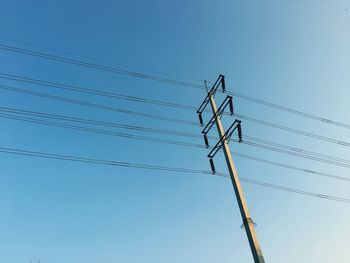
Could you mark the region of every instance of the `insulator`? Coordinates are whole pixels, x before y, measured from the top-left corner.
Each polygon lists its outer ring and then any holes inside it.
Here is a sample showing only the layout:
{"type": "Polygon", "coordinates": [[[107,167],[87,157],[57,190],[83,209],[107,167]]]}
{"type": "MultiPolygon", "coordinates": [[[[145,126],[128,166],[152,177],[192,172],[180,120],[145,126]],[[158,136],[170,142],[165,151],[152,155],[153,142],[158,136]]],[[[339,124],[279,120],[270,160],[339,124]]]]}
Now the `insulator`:
{"type": "Polygon", "coordinates": [[[210,158],[209,161],[213,175],[214,174],[216,173],[214,162],[212,158],[210,158]]]}
{"type": "Polygon", "coordinates": [[[209,143],[208,138],[206,134],[203,134],[205,145],[208,149],[209,147],[209,143]]]}
{"type": "Polygon", "coordinates": [[[203,120],[202,115],[203,114],[199,113],[198,114],[199,121],[201,126],[203,126],[203,120]]]}
{"type": "Polygon", "coordinates": [[[237,130],[239,141],[240,144],[243,140],[242,137],[242,132],[241,125],[240,121],[237,125],[237,130]]]}
{"type": "Polygon", "coordinates": [[[230,114],[233,115],[234,114],[234,110],[232,96],[229,100],[229,102],[230,114]]]}
{"type": "Polygon", "coordinates": [[[223,94],[226,90],[225,80],[223,74],[222,77],[222,81],[221,79],[222,89],[223,94]]]}

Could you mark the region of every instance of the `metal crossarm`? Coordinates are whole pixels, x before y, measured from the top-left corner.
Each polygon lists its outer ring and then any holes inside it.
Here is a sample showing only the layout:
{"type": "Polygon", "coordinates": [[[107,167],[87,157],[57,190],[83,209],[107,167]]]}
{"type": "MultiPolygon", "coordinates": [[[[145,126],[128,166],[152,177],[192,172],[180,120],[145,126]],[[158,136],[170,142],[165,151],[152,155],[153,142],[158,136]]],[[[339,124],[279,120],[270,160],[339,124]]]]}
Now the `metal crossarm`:
{"type": "MultiPolygon", "coordinates": [[[[220,149],[222,146],[224,140],[226,140],[228,144],[233,133],[236,129],[241,131],[241,121],[236,119],[234,122],[220,139],[217,143],[212,149],[208,155],[208,158],[212,159],[220,149]]],[[[240,143],[242,140],[241,133],[238,133],[239,141],[240,143]]]]}
{"type": "Polygon", "coordinates": [[[198,114],[201,114],[205,109],[209,102],[209,96],[210,94],[214,96],[216,92],[220,85],[221,83],[222,91],[225,92],[225,76],[220,74],[218,78],[215,83],[214,83],[212,87],[208,92],[208,94],[200,106],[197,111],[198,114]]]}
{"type": "MultiPolygon", "coordinates": [[[[233,110],[232,106],[231,108],[232,102],[232,96],[227,96],[223,102],[215,113],[202,131],[203,134],[207,134],[213,125],[214,125],[216,117],[222,118],[221,117],[222,115],[227,106],[230,105],[230,111],[231,109],[233,110]]],[[[231,115],[233,115],[233,111],[231,111],[231,115]]]]}
{"type": "Polygon", "coordinates": [[[222,90],[224,93],[225,89],[225,76],[221,74],[220,74],[218,78],[214,84],[213,85],[210,91],[208,92],[212,95],[215,96],[215,94],[221,83],[222,90]]]}

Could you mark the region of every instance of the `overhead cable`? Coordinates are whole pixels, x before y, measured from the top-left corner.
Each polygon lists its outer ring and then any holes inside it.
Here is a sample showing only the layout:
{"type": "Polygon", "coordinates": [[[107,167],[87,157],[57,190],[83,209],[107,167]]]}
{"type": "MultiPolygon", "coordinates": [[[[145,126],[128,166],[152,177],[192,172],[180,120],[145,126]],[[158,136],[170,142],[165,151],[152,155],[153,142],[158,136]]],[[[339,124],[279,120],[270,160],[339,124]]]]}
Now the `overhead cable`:
{"type": "MultiPolygon", "coordinates": [[[[135,136],[132,134],[122,134],[104,130],[81,126],[65,124],[49,121],[44,121],[40,119],[31,118],[18,116],[11,114],[6,114],[0,113],[0,118],[4,118],[23,121],[35,124],[39,124],[48,126],[57,127],[75,130],[106,135],[122,137],[129,139],[134,139],[162,143],[193,147],[198,148],[204,148],[202,145],[187,143],[180,141],[165,140],[157,138],[152,138],[141,136],[135,136]]],[[[233,155],[243,158],[272,165],[282,167],[299,171],[307,173],[321,176],[339,180],[350,181],[350,177],[346,177],[334,175],[322,172],[281,163],[268,160],[252,156],[237,153],[233,153],[233,155]]]]}
{"type": "MultiPolygon", "coordinates": [[[[178,85],[198,89],[205,89],[204,85],[192,83],[181,81],[175,79],[171,79],[134,71],[132,71],[120,68],[106,66],[94,63],[91,63],[84,61],[61,56],[56,56],[51,54],[17,47],[8,45],[0,44],[0,49],[8,51],[47,59],[86,67],[110,72],[134,77],[153,80],[170,84],[178,85]]],[[[248,96],[235,92],[228,91],[227,93],[233,95],[238,98],[246,100],[266,106],[281,110],[290,113],[311,119],[317,120],[325,123],[334,125],[345,128],[350,129],[350,125],[322,117],[300,111],[263,100],[248,96]]]]}
{"type": "MultiPolygon", "coordinates": [[[[154,165],[133,163],[99,159],[82,157],[78,156],[64,155],[41,152],[12,148],[4,147],[0,147],[0,152],[8,154],[50,159],[61,160],[76,162],[95,164],[106,165],[129,168],[149,169],[154,170],[167,171],[172,172],[210,174],[211,172],[202,170],[198,170],[183,168],[176,167],[158,166],[154,165]]],[[[335,196],[306,191],[294,188],[277,185],[259,181],[247,178],[240,177],[240,180],[244,182],[270,188],[308,196],[340,202],[346,203],[350,203],[350,199],[335,196]]],[[[223,173],[218,173],[217,175],[226,177],[227,175],[223,173]]]]}

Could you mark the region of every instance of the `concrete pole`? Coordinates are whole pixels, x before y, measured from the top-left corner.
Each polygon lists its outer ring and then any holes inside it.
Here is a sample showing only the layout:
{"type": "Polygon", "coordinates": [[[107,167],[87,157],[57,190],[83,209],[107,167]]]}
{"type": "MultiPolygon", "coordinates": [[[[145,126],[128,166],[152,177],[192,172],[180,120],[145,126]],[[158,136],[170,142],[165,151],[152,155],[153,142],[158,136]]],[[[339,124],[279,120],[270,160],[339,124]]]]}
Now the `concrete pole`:
{"type": "Polygon", "coordinates": [[[219,138],[223,138],[222,146],[224,153],[230,176],[236,197],[246,232],[254,260],[255,263],[264,263],[265,261],[257,237],[255,230],[254,224],[250,216],[247,205],[240,182],[238,176],[226,138],[223,137],[225,133],[222,125],[220,117],[216,115],[217,113],[217,107],[213,95],[209,92],[208,94],[212,110],[215,116],[215,120],[219,136],[219,138]]]}

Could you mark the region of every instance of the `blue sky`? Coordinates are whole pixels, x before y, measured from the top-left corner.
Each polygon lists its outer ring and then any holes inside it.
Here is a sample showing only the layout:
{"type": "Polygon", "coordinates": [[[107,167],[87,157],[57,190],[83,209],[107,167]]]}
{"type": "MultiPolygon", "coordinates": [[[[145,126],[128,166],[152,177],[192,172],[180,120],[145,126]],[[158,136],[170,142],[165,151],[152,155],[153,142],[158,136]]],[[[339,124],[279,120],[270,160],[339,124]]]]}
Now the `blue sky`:
{"type": "MultiPolygon", "coordinates": [[[[55,49],[107,60],[126,66],[153,70],[200,80],[215,80],[220,73],[226,75],[227,89],[349,124],[350,99],[350,1],[194,1],[3,1],[0,13],[0,43],[74,58],[55,49]],[[5,37],[51,48],[47,49],[9,41],[5,37]]],[[[0,261],[9,263],[35,261],[55,263],[62,262],[153,262],[237,262],[244,263],[252,260],[245,232],[240,229],[241,220],[230,181],[217,176],[168,173],[157,171],[130,169],[24,157],[1,154],[0,199],[0,261]]],[[[257,233],[267,262],[348,262],[350,205],[242,183],[253,219],[257,224],[257,233]]],[[[133,140],[1,119],[0,146],[61,154],[208,170],[207,150],[133,140]]],[[[0,50],[0,72],[53,81],[124,94],[197,106],[201,103],[205,93],[194,89],[119,75],[12,53],[0,50]]],[[[1,90],[0,107],[8,107],[200,134],[200,128],[120,114],[1,90]]],[[[349,183],[235,158],[238,174],[243,177],[320,193],[350,198],[349,183]]],[[[234,98],[237,113],[349,142],[349,130],[292,115],[234,98]]],[[[1,84],[137,111],[193,121],[198,121],[194,112],[110,99],[0,79],[1,84]]],[[[320,141],[243,121],[243,134],[257,137],[347,159],[349,148],[320,141]]],[[[343,176],[349,176],[348,169],[231,143],[233,151],[343,176]]],[[[179,138],[168,135],[154,135],[160,138],[202,143],[200,139],[179,138]]],[[[226,171],[221,155],[216,160],[218,170],[226,171]]]]}

